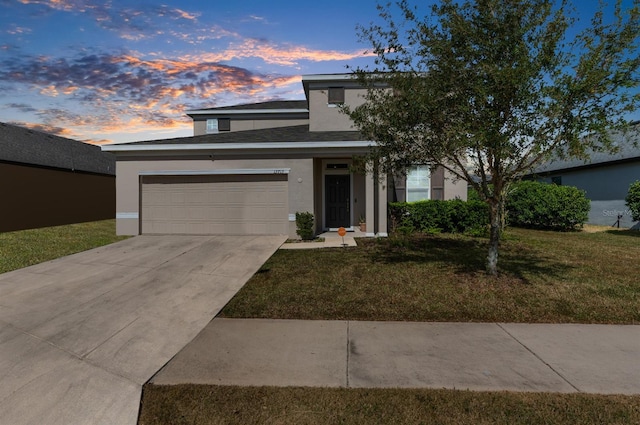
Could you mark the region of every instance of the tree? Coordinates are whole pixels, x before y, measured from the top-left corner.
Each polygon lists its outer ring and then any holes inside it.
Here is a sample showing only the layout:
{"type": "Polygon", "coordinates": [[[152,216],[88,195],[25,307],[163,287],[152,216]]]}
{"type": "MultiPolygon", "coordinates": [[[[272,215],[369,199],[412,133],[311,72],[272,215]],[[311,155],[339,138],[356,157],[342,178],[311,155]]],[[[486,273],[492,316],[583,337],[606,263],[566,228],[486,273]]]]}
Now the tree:
{"type": "Polygon", "coordinates": [[[359,28],[360,37],[371,45],[376,58],[374,67],[354,70],[355,77],[367,90],[363,105],[354,108],[343,107],[362,134],[377,143],[367,160],[382,172],[397,173],[414,164],[442,166],[459,179],[466,180],[490,207],[490,235],[487,272],[497,274],[499,244],[504,221],[505,201],[510,185],[550,156],[587,158],[588,152],[615,149],[609,136],[609,130],[624,128],[626,115],[635,109],[640,100],[637,90],[640,61],[636,44],[640,33],[639,0],[634,0],[634,7],[625,11],[617,1],[612,22],[607,22],[603,9],[596,13],[587,29],[574,36],[569,31],[576,21],[566,12],[570,5],[550,0],[444,0],[432,6],[430,18],[419,19],[416,8],[403,1],[378,7],[382,23],[359,28]]]}
{"type": "Polygon", "coordinates": [[[630,209],[632,216],[633,221],[640,221],[640,179],[630,185],[627,195],[625,199],[627,207],[630,209]]]}

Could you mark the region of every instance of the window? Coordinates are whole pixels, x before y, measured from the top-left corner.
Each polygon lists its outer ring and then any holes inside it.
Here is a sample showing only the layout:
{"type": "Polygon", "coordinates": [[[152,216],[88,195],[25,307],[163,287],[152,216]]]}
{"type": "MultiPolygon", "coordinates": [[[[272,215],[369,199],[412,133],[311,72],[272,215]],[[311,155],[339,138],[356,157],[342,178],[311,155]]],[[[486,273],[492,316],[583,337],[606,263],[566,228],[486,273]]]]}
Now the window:
{"type": "Polygon", "coordinates": [[[230,131],[230,119],[226,118],[222,118],[218,119],[206,119],[206,134],[217,133],[223,131],[230,131]]]}
{"type": "Polygon", "coordinates": [[[407,171],[406,190],[406,202],[412,202],[430,199],[430,167],[422,165],[409,168],[407,171]]]}
{"type": "Polygon", "coordinates": [[[212,133],[218,133],[218,119],[207,119],[206,122],[206,132],[207,134],[212,133]]]}
{"type": "Polygon", "coordinates": [[[344,91],[344,87],[330,87],[328,90],[328,104],[331,105],[337,105],[344,104],[345,95],[344,91]]]}
{"type": "Polygon", "coordinates": [[[554,184],[560,186],[562,185],[562,177],[560,176],[556,176],[551,178],[552,184],[554,184]]]}

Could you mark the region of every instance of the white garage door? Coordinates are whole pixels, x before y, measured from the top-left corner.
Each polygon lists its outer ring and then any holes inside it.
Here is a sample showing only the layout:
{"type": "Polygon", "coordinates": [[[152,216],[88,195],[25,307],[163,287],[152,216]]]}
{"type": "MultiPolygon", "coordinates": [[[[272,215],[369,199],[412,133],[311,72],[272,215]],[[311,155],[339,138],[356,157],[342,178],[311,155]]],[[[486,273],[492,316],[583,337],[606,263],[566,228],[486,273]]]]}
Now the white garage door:
{"type": "Polygon", "coordinates": [[[288,234],[288,183],[286,174],[259,174],[255,175],[209,175],[187,176],[143,176],[141,187],[141,230],[143,234],[288,234]]]}

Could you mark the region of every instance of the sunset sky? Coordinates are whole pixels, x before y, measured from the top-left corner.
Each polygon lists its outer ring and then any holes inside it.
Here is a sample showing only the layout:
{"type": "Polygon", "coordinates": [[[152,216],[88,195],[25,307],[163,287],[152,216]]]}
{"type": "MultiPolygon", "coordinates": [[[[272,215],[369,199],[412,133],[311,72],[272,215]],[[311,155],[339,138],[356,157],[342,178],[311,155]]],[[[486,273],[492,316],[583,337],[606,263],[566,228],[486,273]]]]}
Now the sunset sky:
{"type": "MultiPolygon", "coordinates": [[[[373,62],[362,54],[368,47],[357,40],[356,24],[367,25],[378,18],[374,0],[326,0],[322,1],[256,0],[219,1],[169,0],[162,1],[76,0],[0,0],[0,121],[21,125],[71,138],[95,143],[133,141],[192,135],[191,120],[183,114],[186,110],[276,99],[304,99],[299,76],[307,74],[347,72],[346,65],[362,66],[373,62]]],[[[578,5],[587,22],[597,4],[596,0],[582,0],[578,5]]]]}

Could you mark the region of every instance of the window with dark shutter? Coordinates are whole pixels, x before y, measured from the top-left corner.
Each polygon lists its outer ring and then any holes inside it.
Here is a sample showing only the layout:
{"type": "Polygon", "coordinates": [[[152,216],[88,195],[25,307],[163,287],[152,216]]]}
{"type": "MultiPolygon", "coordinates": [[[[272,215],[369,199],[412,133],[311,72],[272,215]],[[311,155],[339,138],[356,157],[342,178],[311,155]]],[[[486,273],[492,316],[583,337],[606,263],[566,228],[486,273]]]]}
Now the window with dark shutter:
{"type": "Polygon", "coordinates": [[[333,105],[337,105],[344,104],[345,94],[344,90],[345,91],[344,87],[330,87],[328,90],[328,104],[333,105]]]}
{"type": "Polygon", "coordinates": [[[230,131],[230,119],[228,118],[222,118],[218,119],[218,131],[230,131]]]}

